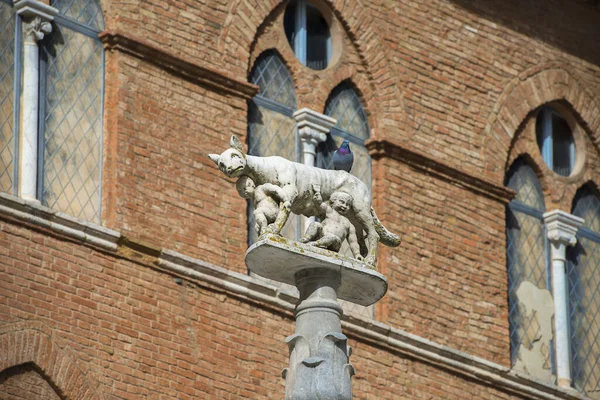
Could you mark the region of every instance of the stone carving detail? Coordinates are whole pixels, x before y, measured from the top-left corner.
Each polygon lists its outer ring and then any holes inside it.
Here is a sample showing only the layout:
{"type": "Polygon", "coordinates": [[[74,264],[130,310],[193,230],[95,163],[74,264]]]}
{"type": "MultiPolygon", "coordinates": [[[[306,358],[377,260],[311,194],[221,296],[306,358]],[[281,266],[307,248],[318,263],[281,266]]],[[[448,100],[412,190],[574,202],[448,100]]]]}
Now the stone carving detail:
{"type": "Polygon", "coordinates": [[[309,226],[304,237],[299,242],[338,252],[344,240],[348,240],[353,256],[359,261],[363,259],[357,239],[356,231],[354,226],[345,215],[351,210],[353,197],[349,194],[344,192],[335,192],[331,194],[329,201],[323,201],[319,185],[313,185],[314,195],[314,200],[321,209],[325,216],[323,222],[312,222],[309,226]]]}
{"type": "MultiPolygon", "coordinates": [[[[354,228],[360,252],[366,263],[375,266],[377,253],[377,246],[379,241],[388,246],[399,246],[400,238],[383,227],[371,206],[370,192],[362,181],[345,171],[325,170],[293,162],[280,157],[258,157],[245,154],[241,143],[237,137],[231,136],[230,147],[219,155],[213,154],[208,155],[224,174],[233,178],[248,177],[238,185],[244,187],[250,179],[255,186],[254,193],[262,186],[261,192],[271,200],[267,199],[259,195],[263,215],[267,221],[267,228],[258,223],[259,234],[270,233],[279,234],[288,219],[291,212],[309,217],[317,217],[327,220],[327,216],[321,204],[314,201],[315,194],[314,187],[318,187],[323,201],[330,202],[333,193],[344,193],[352,196],[351,208],[344,217],[351,222],[354,228]],[[278,204],[277,217],[272,221],[275,204],[278,204]]],[[[350,229],[348,229],[345,239],[350,236],[350,229]]],[[[329,222],[333,224],[333,213],[329,222]]],[[[248,196],[257,197],[246,192],[248,196]]]]}
{"type": "Polygon", "coordinates": [[[52,32],[52,26],[50,22],[45,21],[40,17],[34,17],[31,21],[27,22],[24,27],[24,35],[26,43],[32,43],[36,44],[44,38],[48,34],[52,32]]]}
{"type": "Polygon", "coordinates": [[[289,203],[285,201],[285,195],[280,187],[267,183],[257,186],[251,178],[247,176],[241,176],[236,183],[236,188],[239,194],[243,198],[250,199],[254,205],[255,209],[253,214],[255,218],[256,224],[254,228],[258,235],[262,236],[266,233],[272,233],[268,230],[273,228],[281,209],[290,207],[289,203]]]}
{"type": "Polygon", "coordinates": [[[286,382],[286,399],[300,400],[319,399],[352,400],[351,377],[355,375],[355,368],[348,362],[351,354],[351,347],[347,346],[347,338],[342,332],[331,332],[322,337],[315,349],[310,349],[310,341],[300,334],[294,334],[286,338],[290,353],[290,367],[283,370],[282,375],[286,382]]]}

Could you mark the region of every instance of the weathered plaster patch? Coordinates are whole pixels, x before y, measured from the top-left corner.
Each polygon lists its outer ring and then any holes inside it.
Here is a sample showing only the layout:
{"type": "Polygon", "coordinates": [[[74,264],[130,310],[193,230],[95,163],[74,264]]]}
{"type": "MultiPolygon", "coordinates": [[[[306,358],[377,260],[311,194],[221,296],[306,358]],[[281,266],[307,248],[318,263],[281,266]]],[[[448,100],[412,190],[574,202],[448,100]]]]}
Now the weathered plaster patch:
{"type": "Polygon", "coordinates": [[[516,293],[518,299],[521,318],[523,322],[519,334],[522,339],[522,343],[518,351],[518,356],[514,368],[537,378],[553,383],[556,377],[552,374],[550,358],[550,348],[553,338],[552,322],[554,315],[554,302],[551,292],[546,289],[541,289],[530,282],[524,280],[519,287],[516,293]]]}

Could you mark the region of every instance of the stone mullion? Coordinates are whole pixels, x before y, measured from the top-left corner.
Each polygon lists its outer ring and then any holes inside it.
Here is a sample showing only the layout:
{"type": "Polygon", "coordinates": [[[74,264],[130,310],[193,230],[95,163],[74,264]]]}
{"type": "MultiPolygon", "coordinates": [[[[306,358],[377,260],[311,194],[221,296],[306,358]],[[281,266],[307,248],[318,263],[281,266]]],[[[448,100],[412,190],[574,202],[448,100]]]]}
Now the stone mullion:
{"type": "Polygon", "coordinates": [[[22,116],[20,139],[19,169],[18,192],[19,196],[27,200],[40,201],[37,197],[38,175],[38,157],[39,107],[40,100],[39,85],[39,49],[38,42],[53,30],[50,23],[58,12],[58,10],[36,0],[20,0],[14,4],[18,15],[23,19],[23,34],[24,38],[23,51],[23,63],[22,116]]]}
{"type": "Polygon", "coordinates": [[[571,362],[569,340],[568,289],[566,279],[566,246],[574,246],[577,242],[576,234],[578,229],[583,223],[583,219],[559,210],[554,210],[544,214],[543,216],[547,231],[547,236],[550,243],[552,270],[552,286],[554,301],[555,354],[557,371],[557,385],[561,387],[570,387],[572,382],[571,375],[571,362]]]}

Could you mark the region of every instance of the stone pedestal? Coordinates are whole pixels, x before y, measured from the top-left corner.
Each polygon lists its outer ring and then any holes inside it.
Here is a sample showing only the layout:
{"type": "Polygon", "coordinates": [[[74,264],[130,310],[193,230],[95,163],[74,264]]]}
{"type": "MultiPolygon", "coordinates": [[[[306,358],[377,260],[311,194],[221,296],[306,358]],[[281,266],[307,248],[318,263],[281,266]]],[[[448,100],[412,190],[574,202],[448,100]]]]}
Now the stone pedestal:
{"type": "Polygon", "coordinates": [[[347,338],[341,331],[340,318],[343,310],[337,301],[338,298],[365,306],[370,305],[381,299],[387,290],[387,283],[384,277],[363,263],[330,252],[289,240],[279,236],[267,235],[249,248],[246,254],[246,263],[250,271],[266,278],[281,282],[295,285],[300,293],[300,298],[295,310],[296,326],[294,334],[286,338],[290,353],[290,365],[282,372],[286,382],[285,400],[348,400],[352,399],[351,378],[354,374],[354,368],[349,363],[351,349],[347,344],[347,338]]]}

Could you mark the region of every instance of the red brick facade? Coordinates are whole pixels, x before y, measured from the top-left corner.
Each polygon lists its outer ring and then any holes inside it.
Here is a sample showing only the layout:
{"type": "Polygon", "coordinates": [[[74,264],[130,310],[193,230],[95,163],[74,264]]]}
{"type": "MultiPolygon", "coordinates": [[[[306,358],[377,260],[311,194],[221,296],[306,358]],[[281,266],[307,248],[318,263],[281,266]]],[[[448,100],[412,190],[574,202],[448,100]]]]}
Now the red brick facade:
{"type": "Polygon", "coordinates": [[[520,154],[533,154],[549,208],[569,210],[576,190],[588,181],[600,187],[598,147],[600,140],[600,7],[592,1],[530,2],[531,10],[516,0],[499,3],[446,0],[428,2],[351,0],[318,2],[338,21],[341,52],[336,63],[321,73],[302,66],[287,43],[281,20],[284,6],[276,1],[139,1],[101,0],[107,29],[101,36],[106,48],[105,65],[102,225],[121,234],[115,252],[94,246],[0,210],[0,398],[129,399],[270,399],[283,397],[284,382],[279,375],[289,359],[283,339],[294,331],[290,299],[277,300],[264,288],[264,296],[163,268],[159,258],[168,249],[245,276],[244,253],[247,247],[246,202],[237,195],[233,182],[222,175],[206,155],[223,151],[231,134],[246,138],[248,101],[259,89],[247,81],[253,62],[264,50],[276,48],[291,72],[299,105],[322,113],[331,89],[349,78],[361,96],[370,124],[374,207],[386,227],[404,238],[399,248],[381,248],[378,268],[388,278],[389,292],[375,307],[375,322],[346,319],[356,376],[352,379],[356,399],[438,399],[579,398],[579,394],[511,375],[506,266],[505,208],[514,193],[503,186],[507,169],[520,154]],[[586,167],[577,176],[557,181],[544,178],[544,165],[530,126],[532,111],[549,102],[559,102],[574,115],[586,153],[586,167]],[[40,378],[54,390],[35,394],[40,378]],[[376,336],[379,324],[398,333],[376,336]],[[23,386],[21,397],[12,392],[23,386]]]}

